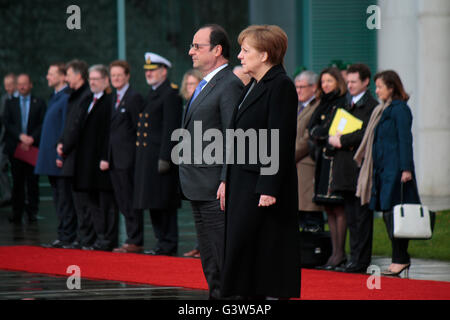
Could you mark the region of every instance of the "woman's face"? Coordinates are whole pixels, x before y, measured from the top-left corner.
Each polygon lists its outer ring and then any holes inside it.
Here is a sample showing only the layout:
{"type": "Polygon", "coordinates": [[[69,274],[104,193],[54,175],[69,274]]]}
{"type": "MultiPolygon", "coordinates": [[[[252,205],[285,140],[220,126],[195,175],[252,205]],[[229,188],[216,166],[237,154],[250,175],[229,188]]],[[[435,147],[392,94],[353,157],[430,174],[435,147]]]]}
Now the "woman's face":
{"type": "Polygon", "coordinates": [[[324,93],[327,94],[333,91],[337,88],[337,81],[334,77],[327,73],[325,73],[322,75],[321,82],[321,86],[324,93]]]}
{"type": "Polygon", "coordinates": [[[189,99],[193,94],[200,81],[195,77],[191,75],[188,75],[186,79],[186,87],[187,97],[184,98],[189,99]]]}
{"type": "Polygon", "coordinates": [[[387,87],[383,80],[380,78],[378,78],[375,83],[376,87],[376,91],[375,91],[379,99],[383,101],[387,101],[391,96],[393,91],[392,89],[387,87]]]}
{"type": "Polygon", "coordinates": [[[264,53],[260,52],[249,43],[245,37],[242,43],[240,52],[237,59],[240,59],[243,68],[242,70],[245,74],[249,74],[251,77],[255,77],[258,73],[258,72],[264,64],[264,53]]]}

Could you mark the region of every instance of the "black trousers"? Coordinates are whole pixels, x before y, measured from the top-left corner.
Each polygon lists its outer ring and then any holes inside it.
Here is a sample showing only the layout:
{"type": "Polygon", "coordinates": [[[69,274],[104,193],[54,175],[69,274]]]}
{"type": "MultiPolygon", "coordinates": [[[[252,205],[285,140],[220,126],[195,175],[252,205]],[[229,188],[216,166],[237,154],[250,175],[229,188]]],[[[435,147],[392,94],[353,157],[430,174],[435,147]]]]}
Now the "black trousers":
{"type": "Polygon", "coordinates": [[[350,235],[350,261],[363,266],[369,266],[371,261],[373,236],[373,211],[369,209],[368,205],[361,206],[360,199],[356,197],[353,193],[349,192],[344,194],[344,204],[346,215],[347,225],[350,235]]]}
{"type": "Polygon", "coordinates": [[[53,198],[59,223],[57,228],[58,240],[67,243],[71,243],[75,241],[77,236],[77,217],[73,201],[71,184],[69,178],[56,176],[49,176],[49,181],[53,191],[53,198]]]}
{"type": "Polygon", "coordinates": [[[220,210],[220,204],[218,199],[213,201],[191,201],[195,223],[202,266],[203,270],[209,289],[209,295],[210,299],[217,299],[221,298],[220,281],[220,274],[223,262],[224,246],[225,213],[220,210]]]}
{"type": "Polygon", "coordinates": [[[323,212],[319,211],[298,211],[299,222],[299,226],[303,229],[310,227],[318,227],[322,230],[324,230],[324,225],[325,221],[323,216],[323,212]]]}
{"type": "Polygon", "coordinates": [[[143,210],[133,209],[133,191],[134,185],[133,181],[134,175],[134,170],[126,170],[112,169],[110,172],[111,179],[114,191],[114,195],[119,211],[124,215],[127,237],[125,243],[139,246],[143,246],[144,240],[144,225],[143,210]]]}
{"type": "Polygon", "coordinates": [[[38,212],[39,200],[39,185],[38,187],[39,176],[34,174],[34,166],[20,160],[10,157],[13,184],[12,195],[12,199],[13,219],[17,221],[22,220],[23,212],[25,211],[29,218],[36,218],[38,212]]]}
{"type": "Polygon", "coordinates": [[[72,188],[72,196],[77,217],[77,226],[78,224],[77,233],[77,240],[81,246],[87,247],[92,246],[96,242],[97,238],[93,223],[92,216],[89,205],[89,194],[84,192],[75,191],[71,182],[72,188]]]}
{"type": "Polygon", "coordinates": [[[392,222],[388,223],[389,219],[387,217],[389,214],[392,218],[392,211],[383,212],[383,216],[392,246],[392,263],[401,264],[410,264],[410,257],[408,253],[409,239],[397,238],[392,237],[392,231],[393,227],[392,222]]]}
{"type": "Polygon", "coordinates": [[[170,208],[168,209],[150,209],[150,216],[154,233],[157,240],[156,247],[164,252],[171,253],[175,253],[178,248],[178,231],[177,212],[177,208],[170,208]]]}
{"type": "Polygon", "coordinates": [[[113,192],[90,191],[88,194],[88,206],[91,216],[96,236],[95,246],[106,249],[112,249],[118,246],[118,209],[114,197],[113,192]]]}

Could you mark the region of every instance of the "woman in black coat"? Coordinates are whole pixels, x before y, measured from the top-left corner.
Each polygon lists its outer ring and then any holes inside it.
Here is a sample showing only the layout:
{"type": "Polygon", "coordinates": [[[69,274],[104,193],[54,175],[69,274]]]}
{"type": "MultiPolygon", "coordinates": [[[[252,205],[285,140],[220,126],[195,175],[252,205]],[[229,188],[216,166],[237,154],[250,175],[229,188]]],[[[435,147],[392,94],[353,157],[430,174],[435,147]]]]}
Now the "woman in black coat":
{"type": "Polygon", "coordinates": [[[255,130],[257,143],[245,142],[245,163],[240,165],[237,159],[243,155],[238,153],[238,147],[234,148],[234,164],[227,165],[226,182],[219,187],[218,196],[226,214],[224,262],[221,278],[221,288],[223,296],[241,296],[249,298],[263,298],[268,296],[281,298],[300,297],[300,271],[297,208],[297,180],[295,156],[297,94],[294,85],[287,75],[282,65],[283,58],[287,47],[287,36],[278,26],[251,26],[241,32],[239,39],[241,51],[238,57],[241,61],[245,72],[252,76],[252,81],[245,89],[234,111],[230,127],[235,130],[242,129],[244,133],[255,130]],[[279,132],[278,139],[268,143],[268,151],[271,155],[272,162],[268,164],[263,162],[260,156],[255,164],[250,161],[252,148],[268,141],[275,132],[279,132]],[[267,130],[267,140],[259,136],[261,129],[267,130]]]}
{"type": "Polygon", "coordinates": [[[346,99],[346,85],[338,68],[332,67],[323,70],[319,76],[317,97],[320,99],[320,103],[311,118],[309,125],[309,131],[312,142],[312,149],[313,155],[316,160],[314,191],[314,196],[313,201],[318,204],[324,206],[328,217],[328,222],[332,243],[332,253],[325,265],[319,267],[319,269],[331,270],[342,265],[346,262],[345,249],[346,228],[347,228],[345,211],[343,206],[344,200],[342,194],[333,191],[332,187],[335,167],[334,160],[334,148],[328,144],[328,133],[333,119],[338,108],[345,108],[347,104],[346,99]]]}
{"type": "MultiPolygon", "coordinates": [[[[374,110],[362,142],[355,156],[356,160],[360,163],[364,160],[358,183],[358,188],[363,200],[370,201],[369,207],[373,210],[382,211],[385,217],[392,210],[394,206],[401,203],[401,187],[403,183],[403,199],[405,203],[420,203],[420,198],[418,192],[415,176],[412,139],[412,114],[407,102],[409,98],[404,89],[401,80],[395,71],[389,70],[375,74],[376,94],[383,103],[374,110]],[[364,186],[368,186],[369,192],[364,192],[364,186]],[[365,170],[372,165],[374,170],[365,170]]],[[[384,275],[398,275],[405,270],[409,270],[410,264],[410,257],[407,251],[410,239],[401,239],[391,238],[392,246],[392,263],[384,275]]]]}

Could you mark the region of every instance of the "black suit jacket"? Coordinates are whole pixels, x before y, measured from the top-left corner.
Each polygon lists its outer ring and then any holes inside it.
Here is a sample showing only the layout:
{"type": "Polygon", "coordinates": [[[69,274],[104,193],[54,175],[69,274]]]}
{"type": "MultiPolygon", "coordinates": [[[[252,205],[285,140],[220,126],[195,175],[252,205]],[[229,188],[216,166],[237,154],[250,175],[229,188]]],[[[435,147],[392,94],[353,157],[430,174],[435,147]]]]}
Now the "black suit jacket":
{"type": "Polygon", "coordinates": [[[112,98],[111,94],[104,93],[102,97],[97,102],[89,113],[87,111],[92,101],[93,95],[89,96],[81,102],[80,107],[81,111],[74,122],[72,130],[73,139],[76,140],[76,150],[74,172],[73,180],[75,189],[81,191],[111,191],[112,187],[109,174],[109,171],[101,171],[99,167],[101,161],[107,161],[112,98]]]}
{"type": "Polygon", "coordinates": [[[68,101],[66,117],[62,137],[61,135],[60,141],[63,145],[64,160],[63,165],[61,172],[61,176],[73,176],[74,172],[75,156],[76,152],[75,148],[78,137],[76,137],[72,131],[76,127],[74,124],[78,117],[80,112],[82,111],[81,104],[87,98],[91,97],[91,92],[88,84],[84,83],[78,90],[73,90],[71,93],[68,101]]]}
{"type": "MultiPolygon", "coordinates": [[[[6,153],[11,156],[13,156],[15,150],[19,142],[20,142],[19,137],[22,132],[20,102],[20,98],[13,98],[6,101],[4,117],[4,123],[6,131],[5,137],[6,147],[6,153]]],[[[32,136],[34,140],[33,146],[39,147],[42,125],[46,110],[46,105],[44,101],[32,95],[30,99],[30,107],[26,134],[32,136]]]]}
{"type": "Polygon", "coordinates": [[[138,117],[144,106],[144,102],[141,95],[130,87],[121,100],[119,106],[115,109],[115,103],[117,99],[116,93],[113,95],[112,106],[108,159],[111,169],[120,169],[122,170],[134,168],[136,145],[136,130],[138,117]]]}

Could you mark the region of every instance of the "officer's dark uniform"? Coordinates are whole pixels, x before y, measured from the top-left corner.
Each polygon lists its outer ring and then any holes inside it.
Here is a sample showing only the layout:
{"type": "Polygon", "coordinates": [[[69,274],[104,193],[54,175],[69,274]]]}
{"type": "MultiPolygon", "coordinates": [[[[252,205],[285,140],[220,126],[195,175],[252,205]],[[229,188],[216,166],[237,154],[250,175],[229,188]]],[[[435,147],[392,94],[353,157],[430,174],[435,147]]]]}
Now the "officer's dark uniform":
{"type": "Polygon", "coordinates": [[[180,127],[182,111],[182,100],[178,92],[178,87],[166,80],[155,90],[151,89],[146,101],[145,107],[139,115],[137,126],[135,180],[134,205],[135,209],[150,209],[150,215],[157,242],[155,249],[147,253],[156,254],[175,254],[177,250],[178,240],[177,209],[180,205],[180,198],[178,182],[178,168],[171,162],[171,152],[176,143],[171,141],[172,132],[180,127]],[[161,159],[167,167],[161,167],[161,159]]]}

